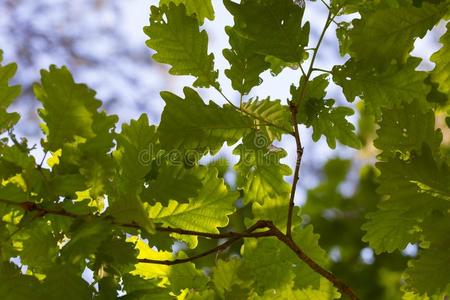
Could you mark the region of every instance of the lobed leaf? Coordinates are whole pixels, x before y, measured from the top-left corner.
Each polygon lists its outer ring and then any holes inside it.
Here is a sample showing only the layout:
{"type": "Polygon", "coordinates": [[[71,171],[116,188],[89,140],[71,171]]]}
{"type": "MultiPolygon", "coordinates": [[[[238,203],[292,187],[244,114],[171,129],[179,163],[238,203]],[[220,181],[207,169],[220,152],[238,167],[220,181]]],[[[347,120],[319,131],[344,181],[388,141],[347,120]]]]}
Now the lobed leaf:
{"type": "Polygon", "coordinates": [[[190,88],[184,88],[185,100],[169,92],[163,92],[161,95],[166,103],[158,130],[160,137],[160,141],[162,148],[169,151],[175,149],[180,151],[191,150],[195,150],[193,154],[201,155],[204,151],[208,151],[213,154],[217,152],[226,141],[230,145],[235,144],[238,140],[248,133],[253,126],[252,120],[228,105],[221,107],[212,102],[206,105],[196,91],[190,88]]]}
{"type": "MultiPolygon", "coordinates": [[[[193,75],[196,79],[193,86],[202,87],[216,86],[218,73],[214,69],[214,54],[208,54],[208,37],[206,31],[199,31],[199,22],[195,16],[191,16],[187,14],[184,4],[176,5],[172,1],[167,5],[163,5],[160,7],[151,6],[150,26],[144,27],[144,31],[150,38],[146,43],[148,47],[156,51],[152,58],[158,62],[171,65],[169,73],[175,75],[193,75]]],[[[178,1],[181,3],[185,1],[178,1]]]]}

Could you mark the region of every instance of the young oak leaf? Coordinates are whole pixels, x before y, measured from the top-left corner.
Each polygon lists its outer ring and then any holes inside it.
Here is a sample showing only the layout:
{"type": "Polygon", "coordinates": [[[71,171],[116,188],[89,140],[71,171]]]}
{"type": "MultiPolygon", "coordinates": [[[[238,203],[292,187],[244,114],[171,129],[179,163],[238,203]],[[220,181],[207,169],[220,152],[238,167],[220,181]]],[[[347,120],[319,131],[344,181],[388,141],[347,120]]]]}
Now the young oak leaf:
{"type": "Polygon", "coordinates": [[[123,223],[136,222],[148,231],[153,233],[153,224],[147,215],[140,195],[144,187],[145,176],[149,172],[150,168],[149,162],[156,155],[157,149],[156,145],[157,141],[157,135],[156,126],[149,125],[148,116],[144,114],[137,120],[133,120],[128,124],[122,125],[122,131],[117,137],[117,150],[113,153],[116,163],[116,175],[115,179],[110,187],[110,205],[109,210],[110,214],[123,223]],[[143,153],[150,157],[143,158],[143,153]]]}
{"type": "Polygon", "coordinates": [[[17,65],[13,63],[6,65],[2,65],[2,55],[3,53],[0,49],[0,134],[9,129],[15,124],[17,123],[20,117],[18,113],[8,113],[7,108],[11,105],[15,98],[19,95],[21,90],[20,86],[9,86],[9,80],[13,77],[17,70],[17,65]]]}
{"type": "Polygon", "coordinates": [[[353,115],[354,113],[353,109],[344,106],[334,107],[335,100],[325,99],[326,89],[329,83],[326,74],[316,77],[308,83],[304,96],[304,100],[299,103],[299,95],[302,88],[291,87],[292,100],[298,107],[297,120],[299,124],[303,124],[313,129],[313,140],[317,141],[323,136],[325,136],[328,146],[334,150],[337,140],[343,144],[356,149],[360,148],[361,144],[355,132],[355,128],[353,124],[347,121],[346,117],[353,115]]]}
{"type": "Polygon", "coordinates": [[[446,94],[450,94],[450,23],[447,23],[447,30],[445,34],[441,37],[440,42],[443,46],[435,53],[431,57],[431,61],[436,64],[435,69],[432,71],[431,76],[432,81],[439,84],[439,91],[446,94]]]}
{"type": "Polygon", "coordinates": [[[426,143],[434,154],[438,154],[442,138],[442,133],[440,129],[435,129],[435,117],[434,112],[430,110],[424,112],[418,100],[408,104],[403,104],[403,108],[386,109],[382,110],[382,119],[379,123],[380,128],[376,131],[378,136],[374,143],[375,147],[383,151],[379,156],[380,159],[385,160],[396,157],[397,153],[401,153],[408,156],[412,151],[421,152],[423,143],[426,143]]]}
{"type": "Polygon", "coordinates": [[[174,149],[185,150],[194,150],[201,153],[208,151],[214,154],[221,148],[225,141],[230,145],[234,144],[241,138],[248,133],[253,126],[252,120],[228,105],[221,107],[211,101],[209,104],[205,104],[197,92],[187,86],[184,90],[185,100],[169,92],[162,92],[161,95],[166,103],[158,129],[162,148],[169,151],[174,149]]]}
{"type": "Polygon", "coordinates": [[[267,0],[263,1],[253,0],[243,1],[239,4],[235,3],[230,0],[225,0],[224,4],[234,17],[235,24],[232,30],[241,38],[245,39],[248,46],[254,53],[266,56],[272,56],[288,63],[300,63],[306,56],[304,49],[307,46],[309,37],[309,22],[301,26],[304,9],[298,6],[291,0],[267,0]]]}
{"type": "Polygon", "coordinates": [[[148,47],[156,51],[152,58],[158,62],[171,65],[169,73],[175,75],[191,75],[197,78],[193,85],[197,87],[208,87],[213,85],[217,85],[217,81],[218,72],[214,70],[214,54],[208,54],[208,37],[206,31],[200,31],[198,21],[195,17],[187,15],[184,4],[176,5],[172,2],[167,5],[163,5],[160,7],[151,6],[150,26],[144,27],[144,31],[150,38],[146,43],[148,47]]]}
{"type": "Polygon", "coordinates": [[[379,210],[366,216],[371,220],[363,225],[362,229],[366,231],[363,241],[369,242],[370,246],[378,253],[385,252],[392,252],[397,249],[401,250],[409,243],[414,243],[419,240],[422,220],[434,210],[447,211],[450,207],[450,171],[446,163],[440,166],[434,159],[428,146],[425,143],[420,153],[412,152],[409,159],[405,160],[397,157],[384,162],[377,163],[377,167],[380,171],[380,185],[377,192],[390,197],[379,204],[379,210]]]}
{"type": "Polygon", "coordinates": [[[237,90],[243,95],[248,94],[252,88],[262,83],[262,80],[259,75],[271,66],[265,61],[265,56],[261,54],[255,53],[250,41],[240,36],[233,27],[226,27],[226,31],[229,37],[229,42],[231,46],[231,49],[223,49],[223,55],[228,61],[230,65],[230,68],[225,70],[225,74],[231,81],[233,89],[237,90]]]}
{"type": "Polygon", "coordinates": [[[358,60],[363,60],[370,65],[383,67],[390,64],[392,60],[396,60],[401,64],[405,63],[409,53],[412,49],[416,38],[422,38],[439,20],[445,14],[446,9],[439,5],[433,5],[426,3],[420,9],[411,5],[394,8],[375,9],[372,11],[362,13],[361,19],[357,19],[352,22],[353,26],[349,33],[349,37],[351,41],[350,50],[350,54],[358,60]]]}
{"type": "MultiPolygon", "coordinates": [[[[404,103],[409,103],[416,99],[425,100],[430,89],[424,82],[428,73],[421,71],[416,71],[417,66],[420,64],[421,60],[417,58],[410,58],[405,65],[397,64],[392,64],[385,70],[378,72],[372,68],[367,68],[364,63],[357,62],[351,59],[343,66],[337,66],[333,68],[333,80],[342,87],[348,101],[353,102],[356,97],[360,97],[364,102],[368,112],[377,116],[380,116],[382,108],[390,108],[399,107],[404,103]]],[[[427,104],[423,103],[424,109],[427,104]]]]}
{"type": "Polygon", "coordinates": [[[268,140],[267,142],[271,142],[275,140],[281,140],[283,134],[293,131],[292,130],[291,118],[289,108],[285,105],[281,104],[281,100],[271,100],[270,98],[262,99],[254,98],[256,99],[251,99],[247,102],[243,103],[241,107],[242,110],[255,118],[254,121],[259,134],[266,136],[268,140]]]}
{"type": "Polygon", "coordinates": [[[291,175],[291,169],[287,165],[280,163],[280,160],[288,154],[282,149],[271,150],[264,135],[257,134],[251,134],[244,138],[243,142],[232,153],[239,155],[240,159],[234,168],[237,174],[237,184],[238,188],[242,189],[244,203],[257,202],[261,204],[274,199],[280,198],[288,199],[290,188],[289,184],[284,180],[284,176],[291,175]],[[261,140],[267,144],[258,145],[261,140]]]}
{"type": "MultiPolygon", "coordinates": [[[[300,289],[311,287],[315,289],[319,289],[321,284],[320,275],[311,270],[304,262],[299,262],[297,257],[286,245],[280,245],[275,238],[253,240],[249,239],[245,241],[241,250],[243,257],[243,261],[239,273],[243,279],[254,279],[253,285],[257,292],[261,293],[269,289],[282,290],[287,285],[300,289]]],[[[295,228],[293,232],[293,238],[302,250],[316,262],[321,265],[326,265],[328,261],[327,253],[318,245],[319,235],[313,233],[313,227],[310,225],[303,228],[299,227],[295,228]]]]}
{"type": "MultiPolygon", "coordinates": [[[[229,222],[228,216],[234,212],[235,208],[234,204],[239,196],[239,192],[231,192],[225,184],[223,179],[217,177],[218,173],[216,169],[211,169],[203,168],[205,175],[202,188],[198,191],[198,195],[190,199],[188,203],[181,203],[171,200],[168,205],[164,207],[160,203],[147,207],[149,217],[156,223],[161,223],[165,226],[203,232],[218,233],[218,228],[226,226],[229,222]]],[[[186,242],[191,249],[197,247],[197,237],[193,236],[189,236],[173,235],[181,240],[186,242]]]]}
{"type": "Polygon", "coordinates": [[[47,70],[41,70],[41,84],[35,84],[33,88],[36,97],[42,103],[43,108],[39,110],[39,114],[45,123],[42,127],[47,139],[43,144],[46,149],[52,151],[56,151],[61,148],[66,143],[73,143],[78,137],[84,139],[93,138],[95,135],[93,128],[93,118],[101,104],[99,100],[95,99],[95,92],[83,84],[76,84],[67,67],[58,68],[53,65],[47,70]]]}
{"type": "Polygon", "coordinates": [[[160,6],[167,5],[172,2],[177,5],[184,4],[188,15],[195,15],[198,20],[200,25],[202,25],[205,19],[214,20],[214,9],[211,0],[160,0],[159,3],[160,6]]]}

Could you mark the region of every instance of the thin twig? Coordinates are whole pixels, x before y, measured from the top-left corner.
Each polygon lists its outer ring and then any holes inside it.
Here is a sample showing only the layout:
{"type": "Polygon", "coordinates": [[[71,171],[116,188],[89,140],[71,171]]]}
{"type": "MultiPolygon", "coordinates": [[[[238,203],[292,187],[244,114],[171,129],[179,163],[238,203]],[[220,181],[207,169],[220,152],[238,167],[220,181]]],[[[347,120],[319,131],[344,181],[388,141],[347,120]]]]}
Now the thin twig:
{"type": "Polygon", "coordinates": [[[331,10],[331,7],[323,0],[320,1],[329,9],[327,10],[331,10]]]}
{"type": "Polygon", "coordinates": [[[222,91],[219,87],[215,86],[214,87],[219,93],[231,106],[237,110],[240,110],[240,108],[233,103],[222,91]]]}
{"type": "Polygon", "coordinates": [[[289,203],[286,230],[286,234],[290,239],[292,232],[292,224],[295,196],[297,186],[299,179],[300,171],[300,167],[303,154],[303,149],[300,137],[300,135],[297,123],[297,106],[291,102],[290,105],[292,123],[293,123],[295,135],[294,134],[296,145],[296,155],[297,155],[292,185],[291,188],[289,203]]]}
{"type": "Polygon", "coordinates": [[[314,71],[325,72],[323,73],[328,73],[332,74],[332,71],[319,68],[315,68],[311,69],[314,71]]]}
{"type": "Polygon", "coordinates": [[[307,75],[300,62],[299,66],[302,73],[302,75],[306,77],[307,75]]]}
{"type": "Polygon", "coordinates": [[[44,162],[48,153],[48,151],[45,151],[45,152],[41,161],[37,167],[39,169],[41,169],[44,162]]]}
{"type": "Polygon", "coordinates": [[[334,17],[330,9],[325,24],[313,53],[309,68],[304,80],[300,87],[300,92],[298,103],[290,102],[291,117],[292,125],[294,128],[294,135],[296,143],[296,153],[297,155],[293,181],[291,189],[288,210],[287,220],[286,235],[291,239],[293,211],[295,205],[294,201],[295,199],[295,195],[299,178],[300,168],[302,158],[303,154],[303,149],[300,137],[297,120],[297,104],[302,102],[304,99],[306,91],[306,87],[310,79],[312,73],[314,69],[314,64],[317,57],[318,51],[323,40],[326,32],[331,23],[334,17]]]}
{"type": "Polygon", "coordinates": [[[173,265],[185,263],[190,262],[209,255],[215,253],[219,252],[224,250],[240,239],[241,238],[233,238],[218,246],[200,254],[186,258],[170,260],[166,260],[142,259],[138,259],[138,262],[143,263],[155,264],[166,265],[173,265]]]}
{"type": "Polygon", "coordinates": [[[217,233],[208,233],[188,230],[180,229],[181,228],[161,227],[156,227],[156,231],[163,232],[176,233],[182,235],[188,235],[197,236],[214,239],[233,238],[237,237],[241,238],[250,237],[259,237],[271,235],[269,231],[258,232],[256,233],[238,232],[228,232],[216,234],[217,233]]]}
{"type": "Polygon", "coordinates": [[[272,227],[269,231],[251,234],[257,229],[268,227],[271,222],[263,221],[259,221],[247,229],[239,236],[233,237],[224,243],[218,246],[206,251],[196,255],[186,258],[177,259],[171,260],[165,260],[141,259],[137,260],[141,263],[159,264],[166,265],[173,265],[180,264],[196,260],[214,253],[217,253],[226,249],[234,243],[238,241],[244,237],[255,237],[253,238],[272,236],[274,235],[272,227]]]}

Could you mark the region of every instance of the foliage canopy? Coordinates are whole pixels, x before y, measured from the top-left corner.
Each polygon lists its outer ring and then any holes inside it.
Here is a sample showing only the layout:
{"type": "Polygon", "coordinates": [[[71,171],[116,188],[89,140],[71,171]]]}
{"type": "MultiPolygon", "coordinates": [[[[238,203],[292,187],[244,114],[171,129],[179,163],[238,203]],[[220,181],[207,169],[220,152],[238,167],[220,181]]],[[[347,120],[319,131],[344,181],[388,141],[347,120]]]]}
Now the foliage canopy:
{"type": "Polygon", "coordinates": [[[450,17],[448,0],[391,0],[369,1],[342,0],[322,1],[329,12],[318,40],[312,41],[309,23],[304,20],[304,1],[282,0],[223,0],[235,23],[225,28],[230,44],[222,53],[231,66],[224,71],[214,68],[215,53],[210,53],[204,23],[215,19],[212,0],[161,0],[159,7],[152,6],[149,25],[144,28],[155,61],[169,65],[169,74],[194,76],[193,84],[180,96],[164,90],[160,95],[166,104],[159,124],[151,125],[145,113],[117,129],[118,117],[101,110],[102,103],[88,86],[76,82],[67,68],[54,66],[41,71],[41,81],[34,85],[43,135],[39,147],[30,146],[26,139],[16,137],[14,129],[21,116],[8,108],[20,94],[20,87],[10,83],[17,69],[15,64],[0,64],[0,294],[2,299],[332,299],[443,299],[450,295],[450,151],[443,137],[449,126],[450,66],[450,22],[440,40],[442,47],[430,57],[435,66],[429,71],[420,70],[421,59],[410,55],[416,40],[450,17]],[[334,158],[324,166],[322,183],[307,192],[306,203],[300,208],[293,205],[304,151],[299,129],[311,127],[313,142],[323,138],[332,149],[339,143],[363,152],[374,146],[378,149],[376,164],[361,167],[353,195],[344,195],[340,188],[353,168],[349,160],[334,158]],[[250,91],[261,83],[261,74],[269,69],[274,77],[286,68],[298,69],[299,81],[291,85],[291,99],[271,99],[269,94],[259,98],[250,91]],[[317,69],[314,64],[326,31],[335,27],[341,55],[349,60],[328,70],[317,69]],[[233,169],[237,178],[232,183],[224,178],[229,166],[222,160],[204,164],[204,157],[216,155],[226,142],[240,159],[233,169]],[[347,119],[354,114],[354,106],[338,104],[328,93],[331,82],[341,87],[349,103],[359,99],[359,130],[347,119]],[[295,140],[297,160],[293,167],[282,163],[287,151],[273,145],[286,137],[295,140]],[[223,71],[241,100],[237,105],[222,92],[218,73],[223,71]],[[203,99],[197,88],[214,88],[228,103],[223,105],[203,99]],[[377,254],[370,263],[361,260],[360,252],[372,249],[377,254]],[[88,269],[93,272],[94,283],[88,283],[81,276],[88,269]],[[361,16],[350,22],[340,20],[356,11],[361,16]],[[415,245],[418,252],[407,256],[402,250],[415,245]],[[36,150],[44,152],[42,161],[36,159],[36,150]]]}

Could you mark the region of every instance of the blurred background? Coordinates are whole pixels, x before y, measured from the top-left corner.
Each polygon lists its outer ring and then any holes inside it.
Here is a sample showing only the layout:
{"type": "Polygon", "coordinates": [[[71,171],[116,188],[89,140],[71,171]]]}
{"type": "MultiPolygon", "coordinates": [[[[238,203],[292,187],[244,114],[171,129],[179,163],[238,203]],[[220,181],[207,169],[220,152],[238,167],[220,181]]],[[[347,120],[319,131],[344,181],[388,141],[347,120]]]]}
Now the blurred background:
{"type": "MultiPolygon", "coordinates": [[[[192,85],[193,79],[188,77],[174,77],[167,74],[168,67],[151,61],[152,52],[144,45],[147,38],[142,29],[148,22],[150,5],[157,5],[157,0],[0,0],[0,47],[4,52],[4,63],[16,61],[20,67],[13,83],[22,85],[22,95],[12,108],[23,115],[15,134],[27,137],[31,144],[39,144],[41,134],[36,110],[39,104],[34,98],[31,85],[40,79],[39,70],[52,64],[68,66],[77,81],[85,83],[98,92],[96,97],[104,101],[104,109],[111,114],[118,114],[122,123],[138,117],[142,113],[147,113],[152,123],[158,124],[164,104],[158,93],[165,89],[181,95],[183,86],[192,85]]],[[[397,299],[397,287],[401,282],[399,270],[404,268],[405,256],[416,254],[416,248],[412,244],[402,253],[375,257],[372,250],[360,241],[363,234],[360,228],[368,211],[374,210],[379,197],[375,192],[376,187],[374,163],[377,152],[371,145],[374,134],[374,124],[366,120],[360,124],[360,134],[366,146],[359,152],[339,146],[334,150],[329,149],[324,139],[313,144],[310,129],[301,127],[302,141],[305,147],[300,182],[296,202],[304,206],[305,222],[313,222],[317,232],[322,235],[321,244],[328,251],[333,262],[332,269],[349,282],[358,282],[357,290],[363,299],[397,299]],[[383,265],[394,266],[386,270],[383,265]]],[[[210,51],[214,53],[216,66],[220,71],[220,82],[226,95],[238,103],[238,94],[231,89],[231,84],[222,72],[229,65],[220,52],[228,46],[228,37],[224,31],[224,26],[233,24],[232,17],[225,9],[221,1],[213,0],[216,17],[214,22],[206,20],[203,26],[209,34],[210,51]]],[[[268,96],[287,102],[290,84],[298,84],[301,71],[289,69],[274,77],[268,72],[263,74],[263,83],[252,91],[248,98],[258,96],[263,98],[268,96]]],[[[317,60],[317,67],[329,70],[335,65],[344,63],[346,58],[339,55],[334,23],[325,38],[317,60]]],[[[423,38],[417,41],[413,54],[423,58],[422,69],[432,69],[433,65],[429,61],[430,55],[440,47],[438,41],[446,27],[441,24],[423,38]]],[[[310,45],[314,45],[326,19],[327,9],[320,1],[306,1],[305,17],[311,24],[310,45]]],[[[292,167],[294,163],[295,143],[289,136],[276,146],[284,147],[289,154],[284,162],[292,167]]],[[[339,87],[332,84],[327,92],[329,98],[334,98],[339,105],[348,105],[339,87]]],[[[224,103],[219,94],[213,90],[201,89],[204,99],[224,103]]],[[[228,158],[231,167],[238,160],[231,155],[232,147],[224,147],[219,155],[228,158]]],[[[229,183],[233,184],[233,172],[229,167],[226,177],[229,183]]],[[[358,15],[339,17],[337,21],[350,20],[358,15]]],[[[359,114],[358,110],[351,120],[357,126],[359,114]]],[[[36,156],[42,155],[37,149],[36,156]]]]}

